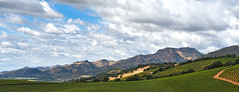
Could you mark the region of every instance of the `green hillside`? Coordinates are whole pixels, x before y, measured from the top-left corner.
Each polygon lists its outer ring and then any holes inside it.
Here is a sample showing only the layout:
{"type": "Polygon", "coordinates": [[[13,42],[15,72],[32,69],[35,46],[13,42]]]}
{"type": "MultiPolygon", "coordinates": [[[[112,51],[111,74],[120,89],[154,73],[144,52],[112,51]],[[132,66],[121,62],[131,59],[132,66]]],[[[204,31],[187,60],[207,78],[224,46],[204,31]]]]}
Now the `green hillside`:
{"type": "Polygon", "coordinates": [[[239,65],[236,65],[224,71],[220,76],[221,77],[231,80],[237,82],[239,82],[239,65]]]}
{"type": "MultiPolygon", "coordinates": [[[[195,71],[200,71],[205,70],[206,67],[214,63],[219,61],[223,63],[224,64],[225,64],[230,61],[235,62],[236,59],[239,59],[237,58],[218,58],[216,59],[210,59],[206,60],[194,61],[194,62],[182,65],[177,65],[179,66],[174,67],[161,71],[155,73],[151,75],[151,73],[156,71],[160,69],[159,68],[151,70],[146,71],[138,74],[141,78],[141,79],[145,79],[145,75],[150,75],[154,78],[159,78],[172,76],[179,75],[183,72],[186,71],[190,70],[188,69],[193,69],[195,71]]],[[[126,78],[121,78],[121,80],[125,80],[129,77],[124,77],[126,78]]],[[[132,76],[128,76],[130,77],[134,76],[133,74],[132,76]]]]}
{"type": "Polygon", "coordinates": [[[24,91],[29,92],[48,92],[53,91],[76,92],[76,91],[81,92],[120,92],[124,91],[129,92],[159,92],[239,92],[239,87],[227,82],[211,78],[218,72],[224,68],[218,68],[216,69],[215,69],[203,71],[187,74],[176,76],[164,78],[155,79],[151,80],[136,81],[126,82],[121,82],[91,83],[62,83],[52,84],[24,85],[12,85],[0,86],[0,91],[3,92],[16,92],[20,91],[20,92],[24,91]]]}

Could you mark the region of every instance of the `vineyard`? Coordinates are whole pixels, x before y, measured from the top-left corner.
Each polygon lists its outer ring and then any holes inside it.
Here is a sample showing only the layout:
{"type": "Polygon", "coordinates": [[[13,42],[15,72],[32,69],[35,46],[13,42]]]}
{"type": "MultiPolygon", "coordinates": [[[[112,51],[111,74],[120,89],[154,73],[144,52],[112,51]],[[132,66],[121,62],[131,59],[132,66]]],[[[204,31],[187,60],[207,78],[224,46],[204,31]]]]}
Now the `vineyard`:
{"type": "Polygon", "coordinates": [[[220,76],[220,77],[228,79],[232,81],[239,82],[239,65],[236,65],[224,71],[220,76]]]}
{"type": "MultiPolygon", "coordinates": [[[[195,72],[204,70],[205,68],[206,67],[214,63],[219,61],[223,63],[221,64],[226,64],[226,62],[230,61],[235,62],[236,59],[239,59],[237,58],[217,58],[217,59],[201,60],[196,62],[188,63],[190,64],[181,65],[174,67],[161,71],[157,72],[153,74],[152,73],[152,77],[159,78],[171,76],[175,75],[179,75],[184,71],[186,71],[190,69],[193,69],[195,72]]],[[[140,79],[147,79],[143,76],[146,75],[150,75],[151,73],[156,71],[160,69],[159,68],[155,68],[157,69],[148,70],[141,73],[137,74],[138,75],[142,78],[140,79]]],[[[121,80],[125,80],[128,78],[126,77],[122,78],[121,79],[121,80]]],[[[130,77],[134,76],[133,74],[132,76],[128,76],[130,77]]]]}
{"type": "Polygon", "coordinates": [[[200,71],[204,70],[204,68],[210,65],[215,62],[219,61],[223,63],[224,64],[229,61],[231,61],[235,62],[236,59],[239,59],[237,58],[219,58],[217,59],[203,60],[195,62],[194,62],[187,64],[178,66],[171,68],[168,69],[154,74],[151,76],[163,77],[171,75],[178,75],[184,71],[186,71],[190,69],[193,69],[195,71],[200,71]]]}

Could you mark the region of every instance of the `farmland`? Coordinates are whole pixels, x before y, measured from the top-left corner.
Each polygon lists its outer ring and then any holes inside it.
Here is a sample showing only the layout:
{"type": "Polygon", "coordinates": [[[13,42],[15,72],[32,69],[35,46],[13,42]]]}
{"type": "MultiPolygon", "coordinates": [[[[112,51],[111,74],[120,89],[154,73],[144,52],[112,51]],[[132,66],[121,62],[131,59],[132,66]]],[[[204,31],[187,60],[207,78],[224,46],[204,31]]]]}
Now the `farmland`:
{"type": "MultiPolygon", "coordinates": [[[[198,71],[200,71],[205,70],[205,66],[206,67],[212,64],[212,63],[220,61],[221,62],[224,64],[229,61],[231,61],[235,62],[236,59],[239,59],[237,58],[218,58],[216,59],[202,60],[186,64],[182,65],[181,65],[174,67],[158,72],[154,74],[151,75],[154,77],[158,77],[158,78],[162,77],[166,77],[170,76],[179,75],[184,71],[186,71],[190,69],[192,69],[197,72],[198,71]]],[[[149,75],[150,73],[155,71],[159,69],[158,67],[158,69],[154,69],[143,72],[138,74],[141,78],[142,79],[146,79],[142,76],[145,75],[149,75]]],[[[122,80],[126,80],[128,78],[126,77],[124,78],[122,78],[122,80]]],[[[128,76],[130,77],[134,76],[132,75],[133,76],[128,76]]]]}
{"type": "MultiPolygon", "coordinates": [[[[0,86],[0,91],[3,92],[17,92],[15,91],[38,92],[60,91],[69,92],[77,91],[84,92],[108,92],[106,91],[117,92],[127,91],[136,92],[160,92],[158,91],[167,92],[173,92],[177,91],[190,92],[194,91],[195,92],[225,92],[237,92],[239,91],[239,87],[224,81],[213,79],[212,76],[224,68],[225,67],[221,68],[213,69],[211,70],[201,71],[193,73],[176,76],[164,78],[155,79],[151,80],[136,81],[126,82],[109,82],[89,83],[62,83],[48,84],[44,84],[32,85],[33,84],[25,85],[14,85],[0,86]]],[[[2,83],[7,80],[1,80],[2,83]]]]}
{"type": "Polygon", "coordinates": [[[239,65],[236,65],[224,71],[220,76],[220,77],[228,79],[232,81],[239,82],[239,65]]]}

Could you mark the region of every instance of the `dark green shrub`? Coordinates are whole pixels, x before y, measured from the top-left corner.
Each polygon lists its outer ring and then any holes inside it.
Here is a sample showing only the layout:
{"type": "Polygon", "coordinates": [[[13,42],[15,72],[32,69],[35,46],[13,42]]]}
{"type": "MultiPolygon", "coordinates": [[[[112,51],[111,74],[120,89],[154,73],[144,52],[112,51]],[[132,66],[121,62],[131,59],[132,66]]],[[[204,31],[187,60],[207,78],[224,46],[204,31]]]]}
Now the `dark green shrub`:
{"type": "Polygon", "coordinates": [[[223,66],[222,62],[218,61],[219,62],[215,62],[207,67],[208,69],[212,69],[216,68],[221,67],[223,66]]]}
{"type": "Polygon", "coordinates": [[[113,81],[115,82],[120,82],[122,80],[118,78],[113,81]]]}
{"type": "Polygon", "coordinates": [[[186,71],[184,71],[180,74],[185,74],[195,72],[193,69],[189,69],[186,71]]]}
{"type": "Polygon", "coordinates": [[[104,77],[103,80],[103,82],[108,82],[109,80],[109,78],[108,77],[104,77]]]}
{"type": "Polygon", "coordinates": [[[231,66],[235,64],[233,61],[228,61],[227,63],[226,61],[226,66],[231,66]]]}
{"type": "Polygon", "coordinates": [[[87,80],[85,79],[80,79],[79,82],[87,82],[87,80]]]}
{"type": "Polygon", "coordinates": [[[127,81],[135,81],[140,80],[140,79],[139,75],[135,75],[131,77],[129,77],[125,80],[127,81]]]}
{"type": "Polygon", "coordinates": [[[239,64],[239,59],[236,59],[235,64],[239,64]]]}
{"type": "Polygon", "coordinates": [[[100,80],[98,79],[94,79],[93,82],[100,82],[100,80]]]}
{"type": "Polygon", "coordinates": [[[152,76],[151,75],[147,75],[146,78],[147,80],[152,79],[152,76]]]}

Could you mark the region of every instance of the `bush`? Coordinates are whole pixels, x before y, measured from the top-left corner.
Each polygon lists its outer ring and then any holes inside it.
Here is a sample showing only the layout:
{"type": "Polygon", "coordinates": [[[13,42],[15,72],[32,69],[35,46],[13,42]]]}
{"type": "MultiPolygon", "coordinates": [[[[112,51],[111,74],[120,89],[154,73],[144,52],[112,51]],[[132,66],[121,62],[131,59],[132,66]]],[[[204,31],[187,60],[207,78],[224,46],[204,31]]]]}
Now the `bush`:
{"type": "Polygon", "coordinates": [[[115,82],[120,82],[122,80],[118,78],[113,81],[115,82]]]}
{"type": "Polygon", "coordinates": [[[109,78],[108,77],[104,77],[103,80],[103,82],[108,82],[109,80],[109,78]]]}
{"type": "Polygon", "coordinates": [[[100,82],[100,80],[98,79],[94,79],[93,82],[100,82]]]}
{"type": "Polygon", "coordinates": [[[227,63],[226,61],[226,66],[231,66],[235,64],[233,61],[228,61],[227,63]]]}
{"type": "Polygon", "coordinates": [[[79,82],[87,82],[86,79],[80,79],[79,82]]]}
{"type": "Polygon", "coordinates": [[[195,72],[193,69],[189,69],[186,71],[184,71],[180,74],[185,74],[195,72]]]}
{"type": "Polygon", "coordinates": [[[239,64],[239,59],[236,59],[235,64],[239,64]]]}
{"type": "Polygon", "coordinates": [[[216,68],[221,67],[223,66],[222,62],[218,61],[219,62],[215,62],[207,67],[207,69],[212,69],[216,68]]]}
{"type": "Polygon", "coordinates": [[[128,81],[133,81],[140,80],[140,79],[139,75],[134,75],[133,77],[129,77],[125,80],[128,81]]]}
{"type": "Polygon", "coordinates": [[[152,76],[151,75],[147,75],[146,78],[147,80],[152,79],[152,76]]]}

